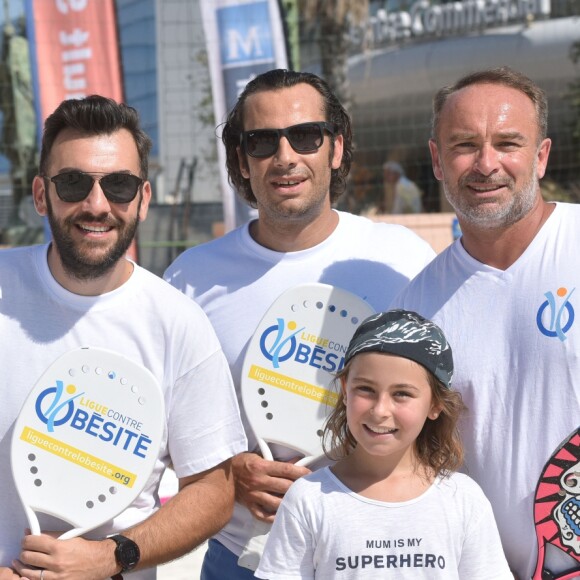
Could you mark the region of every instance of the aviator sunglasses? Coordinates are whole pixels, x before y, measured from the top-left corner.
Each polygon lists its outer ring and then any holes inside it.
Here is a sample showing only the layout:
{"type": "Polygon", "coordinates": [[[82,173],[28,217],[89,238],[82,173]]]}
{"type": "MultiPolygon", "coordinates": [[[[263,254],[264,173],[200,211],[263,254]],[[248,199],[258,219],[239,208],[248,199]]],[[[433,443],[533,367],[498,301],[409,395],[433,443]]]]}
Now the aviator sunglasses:
{"type": "Polygon", "coordinates": [[[307,122],[280,129],[259,129],[241,132],[240,139],[243,150],[249,155],[256,158],[266,158],[275,154],[278,149],[281,136],[285,136],[292,148],[299,153],[311,153],[317,151],[323,144],[325,130],[333,136],[337,131],[336,125],[325,122],[307,122]]]}
{"type": "Polygon", "coordinates": [[[144,180],[130,173],[116,172],[105,174],[100,177],[95,177],[91,174],[78,171],[67,171],[51,177],[47,176],[42,176],[54,183],[58,197],[65,202],[79,202],[87,198],[97,180],[105,196],[111,203],[130,203],[135,197],[144,180]]]}

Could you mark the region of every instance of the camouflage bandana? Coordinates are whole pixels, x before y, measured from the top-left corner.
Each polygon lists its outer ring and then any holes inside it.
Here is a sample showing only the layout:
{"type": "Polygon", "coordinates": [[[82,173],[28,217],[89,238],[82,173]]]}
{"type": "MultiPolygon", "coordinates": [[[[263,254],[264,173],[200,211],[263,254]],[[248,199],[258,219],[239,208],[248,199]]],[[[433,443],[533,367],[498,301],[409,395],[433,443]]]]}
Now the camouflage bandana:
{"type": "Polygon", "coordinates": [[[403,357],[414,361],[420,364],[428,370],[448,388],[450,388],[453,371],[452,351],[442,331],[437,325],[414,312],[402,310],[392,310],[375,314],[364,320],[355,332],[349,344],[345,357],[345,365],[357,354],[363,352],[381,352],[403,357]]]}

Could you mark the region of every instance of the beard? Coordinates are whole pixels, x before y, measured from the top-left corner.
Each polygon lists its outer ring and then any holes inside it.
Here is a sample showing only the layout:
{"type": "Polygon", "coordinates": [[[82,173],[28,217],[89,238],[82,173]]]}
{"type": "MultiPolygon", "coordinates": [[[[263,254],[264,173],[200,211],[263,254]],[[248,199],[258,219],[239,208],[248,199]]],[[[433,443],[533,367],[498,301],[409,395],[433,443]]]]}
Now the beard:
{"type": "Polygon", "coordinates": [[[500,229],[512,225],[520,220],[531,211],[538,197],[539,183],[536,172],[537,166],[537,160],[535,160],[526,181],[519,190],[515,189],[515,181],[509,177],[487,177],[480,175],[470,174],[460,179],[456,187],[452,187],[445,178],[443,184],[446,197],[458,216],[463,222],[476,227],[488,229],[500,229]],[[466,188],[469,184],[492,185],[501,185],[510,190],[511,196],[505,200],[498,199],[494,200],[494,205],[490,208],[490,200],[480,201],[473,201],[459,192],[466,188]]]}
{"type": "Polygon", "coordinates": [[[140,196],[135,219],[128,222],[123,222],[107,214],[96,216],[86,212],[74,216],[70,216],[61,221],[55,217],[49,195],[46,196],[47,214],[54,243],[64,270],[70,276],[80,281],[96,280],[110,271],[127,252],[135,236],[139,221],[138,215],[141,204],[140,196]],[[85,223],[97,223],[117,228],[118,238],[113,245],[104,251],[101,244],[95,241],[75,242],[70,234],[77,221],[81,221],[85,223]]]}

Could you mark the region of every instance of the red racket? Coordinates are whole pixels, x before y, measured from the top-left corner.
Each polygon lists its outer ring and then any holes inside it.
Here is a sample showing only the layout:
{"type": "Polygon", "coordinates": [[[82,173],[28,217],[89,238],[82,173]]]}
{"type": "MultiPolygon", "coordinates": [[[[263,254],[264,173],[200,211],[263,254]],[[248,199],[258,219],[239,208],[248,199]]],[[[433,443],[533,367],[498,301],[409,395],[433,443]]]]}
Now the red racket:
{"type": "Polygon", "coordinates": [[[538,547],[538,558],[533,580],[569,580],[580,577],[580,426],[560,445],[545,465],[537,486],[534,505],[534,517],[538,547]],[[546,550],[549,544],[571,556],[571,565],[568,570],[555,574],[545,566],[546,550]]]}

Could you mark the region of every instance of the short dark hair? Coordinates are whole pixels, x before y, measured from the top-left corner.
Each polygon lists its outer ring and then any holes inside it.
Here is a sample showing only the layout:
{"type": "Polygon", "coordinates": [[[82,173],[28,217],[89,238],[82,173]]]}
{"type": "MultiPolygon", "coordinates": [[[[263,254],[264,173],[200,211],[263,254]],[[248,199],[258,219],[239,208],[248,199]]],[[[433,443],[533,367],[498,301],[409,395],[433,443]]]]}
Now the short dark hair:
{"type": "Polygon", "coordinates": [[[52,114],[45,120],[40,154],[39,171],[40,175],[47,175],[50,154],[57,136],[66,129],[72,129],[88,135],[95,135],[110,134],[122,129],[128,130],[132,135],[137,148],[140,164],[140,177],[146,180],[148,176],[148,158],[152,143],[146,133],[141,129],[138,112],[133,107],[99,95],[92,95],[81,99],[70,99],[62,101],[52,114]]]}
{"type": "MultiPolygon", "coordinates": [[[[331,180],[329,189],[331,203],[335,202],[346,189],[346,179],[349,173],[352,159],[352,131],[350,117],[346,111],[325,81],[313,73],[291,71],[283,69],[275,69],[266,72],[251,80],[246,86],[224,124],[221,138],[226,148],[226,164],[230,183],[242,197],[251,207],[256,207],[256,199],[251,187],[250,180],[243,177],[240,170],[237,148],[240,144],[240,136],[244,129],[244,106],[248,97],[256,93],[290,88],[303,83],[310,85],[323,96],[325,121],[336,124],[337,134],[343,135],[343,154],[340,168],[331,170],[331,180]]],[[[334,146],[334,138],[331,139],[332,146],[334,146]]]]}
{"type": "Polygon", "coordinates": [[[529,78],[521,73],[507,66],[483,70],[471,73],[461,78],[452,85],[444,87],[437,92],[433,100],[432,131],[432,138],[436,140],[439,126],[441,112],[450,95],[466,87],[476,84],[497,84],[506,86],[522,92],[531,100],[535,107],[540,141],[546,138],[548,119],[548,104],[547,97],[544,91],[529,78]]]}

